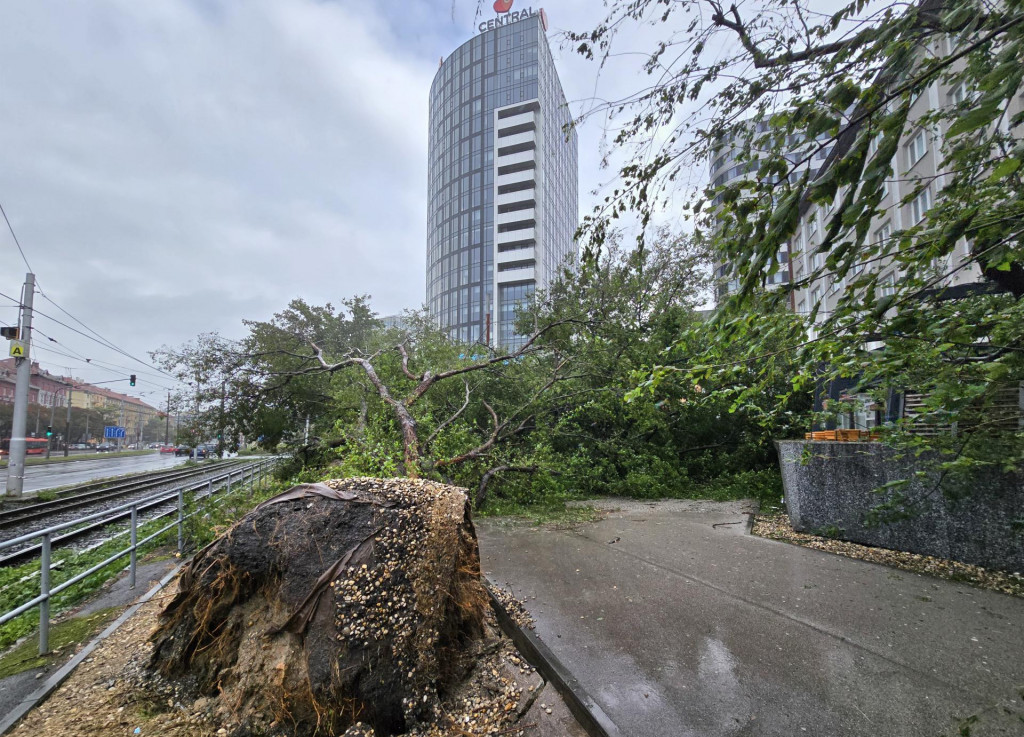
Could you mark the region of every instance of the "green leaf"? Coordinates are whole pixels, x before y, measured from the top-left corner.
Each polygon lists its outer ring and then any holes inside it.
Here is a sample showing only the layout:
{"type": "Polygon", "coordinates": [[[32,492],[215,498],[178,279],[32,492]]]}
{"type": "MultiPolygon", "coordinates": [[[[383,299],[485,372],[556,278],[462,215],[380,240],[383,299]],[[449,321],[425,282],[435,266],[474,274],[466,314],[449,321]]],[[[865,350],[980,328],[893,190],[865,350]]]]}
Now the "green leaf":
{"type": "Polygon", "coordinates": [[[979,129],[991,123],[999,112],[999,100],[989,102],[983,106],[970,110],[953,123],[947,132],[947,136],[953,137],[979,129]]]}
{"type": "Polygon", "coordinates": [[[988,179],[989,182],[996,182],[1016,172],[1021,166],[1021,159],[1009,158],[997,165],[988,179]]]}

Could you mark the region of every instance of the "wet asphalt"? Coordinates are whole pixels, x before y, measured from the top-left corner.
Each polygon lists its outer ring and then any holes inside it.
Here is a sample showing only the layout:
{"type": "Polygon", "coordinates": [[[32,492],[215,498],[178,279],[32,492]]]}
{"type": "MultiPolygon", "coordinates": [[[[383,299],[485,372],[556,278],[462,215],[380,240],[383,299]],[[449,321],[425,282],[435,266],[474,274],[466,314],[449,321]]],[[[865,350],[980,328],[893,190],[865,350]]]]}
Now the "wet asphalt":
{"type": "Polygon", "coordinates": [[[614,501],[605,519],[570,529],[537,528],[493,520],[476,521],[485,573],[525,601],[542,639],[624,735],[679,737],[751,735],[877,735],[917,737],[960,734],[961,720],[976,714],[969,735],[1024,735],[1024,600],[963,585],[748,535],[742,507],[734,503],[614,501]]]}
{"type": "MultiPolygon", "coordinates": [[[[171,468],[182,464],[187,461],[188,457],[176,457],[172,454],[161,454],[156,451],[145,455],[85,460],[77,460],[48,464],[27,466],[23,488],[26,493],[88,482],[100,478],[171,468]]],[[[0,493],[5,493],[7,482],[7,468],[0,468],[0,493]]]]}

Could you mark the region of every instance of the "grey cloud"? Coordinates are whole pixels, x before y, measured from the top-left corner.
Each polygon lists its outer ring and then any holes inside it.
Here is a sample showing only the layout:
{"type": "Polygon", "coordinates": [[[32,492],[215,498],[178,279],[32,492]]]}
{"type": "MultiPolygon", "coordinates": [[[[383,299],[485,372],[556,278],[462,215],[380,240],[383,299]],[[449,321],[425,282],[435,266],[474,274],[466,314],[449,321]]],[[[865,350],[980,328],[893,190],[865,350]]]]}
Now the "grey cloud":
{"type": "MultiPolygon", "coordinates": [[[[54,0],[6,5],[0,17],[0,59],[5,94],[0,98],[0,193],[44,289],[64,307],[136,355],[213,330],[237,338],[243,318],[265,319],[297,295],[316,303],[369,292],[382,314],[420,305],[424,295],[427,95],[439,58],[473,35],[474,0],[458,0],[454,21],[449,0],[368,3],[360,1],[250,0],[246,2],[165,0],[109,0],[91,3],[54,0]]],[[[592,94],[596,69],[566,49],[555,48],[568,98],[578,101],[592,94]]],[[[555,28],[587,28],[599,19],[604,7],[590,0],[564,0],[548,10],[555,28]]],[[[581,196],[609,174],[596,168],[601,127],[590,124],[581,131],[581,196]]],[[[24,269],[9,238],[0,234],[1,291],[16,295],[24,269]]],[[[612,95],[636,85],[635,65],[606,68],[600,85],[612,95]]],[[[40,327],[84,355],[100,357],[105,351],[43,318],[40,327]]],[[[590,198],[584,194],[580,212],[589,212],[590,198]]]]}

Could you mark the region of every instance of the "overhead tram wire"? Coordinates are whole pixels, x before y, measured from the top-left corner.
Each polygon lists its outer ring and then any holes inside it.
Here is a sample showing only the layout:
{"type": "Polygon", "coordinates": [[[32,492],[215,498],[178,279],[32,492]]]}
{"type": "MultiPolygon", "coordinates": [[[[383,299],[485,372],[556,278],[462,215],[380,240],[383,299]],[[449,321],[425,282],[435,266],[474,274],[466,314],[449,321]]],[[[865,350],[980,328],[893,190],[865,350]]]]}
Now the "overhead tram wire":
{"type": "MultiPolygon", "coordinates": [[[[110,349],[130,359],[148,367],[169,378],[177,380],[173,375],[129,353],[112,342],[87,325],[51,299],[42,289],[36,280],[36,289],[44,299],[96,337],[89,336],[34,308],[33,312],[45,317],[110,349]]],[[[30,264],[4,208],[0,202],[0,211],[29,273],[35,273],[30,264]]],[[[23,301],[19,300],[15,302],[20,305],[23,301]]],[[[6,295],[0,295],[10,299],[14,300],[6,295]]]]}
{"type": "MultiPolygon", "coordinates": [[[[176,379],[173,375],[127,352],[103,336],[66,310],[53,300],[46,295],[40,287],[39,293],[44,299],[95,336],[95,338],[85,335],[93,340],[136,362],[146,366],[169,378],[176,379]]],[[[51,320],[63,325],[69,329],[75,330],[75,329],[62,323],[54,318],[43,313],[39,313],[51,320]]]]}
{"type": "MultiPolygon", "coordinates": [[[[44,351],[85,363],[89,367],[95,368],[110,374],[120,373],[114,369],[122,369],[126,371],[135,371],[141,375],[151,376],[164,379],[158,374],[87,357],[83,355],[74,349],[50,336],[37,327],[32,329],[49,341],[72,353],[67,353],[55,350],[43,345],[36,345],[34,349],[44,351]]],[[[152,381],[152,385],[166,391],[177,391],[174,388],[152,381]]],[[[8,295],[0,293],[0,297],[11,299],[8,295]]],[[[6,322],[0,320],[0,324],[7,326],[6,322]]]]}
{"type": "MultiPolygon", "coordinates": [[[[33,314],[47,319],[81,336],[130,359],[150,368],[166,377],[178,381],[177,377],[150,364],[126,352],[113,344],[97,338],[53,317],[50,315],[34,308],[33,314]]],[[[0,292],[0,296],[13,302],[20,303],[10,296],[0,292]]]]}
{"type": "Polygon", "coordinates": [[[23,249],[10,221],[1,203],[0,204],[0,213],[3,217],[27,269],[29,273],[34,273],[34,272],[28,261],[23,249]]]}
{"type": "MultiPolygon", "coordinates": [[[[102,372],[107,376],[111,376],[119,378],[124,378],[122,373],[103,366],[99,366],[95,365],[95,361],[91,361],[59,351],[44,345],[36,345],[35,349],[76,361],[86,362],[86,366],[77,368],[69,366],[65,367],[70,371],[76,371],[86,369],[94,369],[102,372]]],[[[163,391],[176,391],[172,387],[168,387],[154,382],[148,382],[148,384],[163,391]]]]}
{"type": "MultiPolygon", "coordinates": [[[[85,368],[93,368],[103,372],[107,375],[120,376],[121,372],[114,369],[123,369],[127,371],[137,371],[140,375],[145,373],[138,369],[131,369],[88,358],[83,356],[73,349],[40,331],[37,331],[51,342],[75,354],[75,355],[56,350],[44,345],[36,345],[34,349],[43,351],[85,363],[85,368]]],[[[173,387],[169,387],[151,380],[149,384],[164,391],[177,391],[173,387]]]]}

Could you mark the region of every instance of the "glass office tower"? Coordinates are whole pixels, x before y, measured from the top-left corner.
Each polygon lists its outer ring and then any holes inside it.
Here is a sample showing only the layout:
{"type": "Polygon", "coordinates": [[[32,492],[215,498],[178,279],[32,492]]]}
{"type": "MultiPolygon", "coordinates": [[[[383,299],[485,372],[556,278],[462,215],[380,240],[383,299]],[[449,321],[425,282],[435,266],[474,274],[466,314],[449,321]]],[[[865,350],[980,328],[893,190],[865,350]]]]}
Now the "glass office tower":
{"type": "Polygon", "coordinates": [[[427,270],[427,302],[431,314],[455,339],[467,343],[479,342],[500,348],[514,348],[522,342],[513,325],[516,309],[557,276],[575,250],[573,236],[577,223],[577,140],[575,131],[565,129],[572,119],[551,57],[542,16],[522,14],[523,18],[480,33],[443,61],[432,85],[430,95],[427,270]]]}

